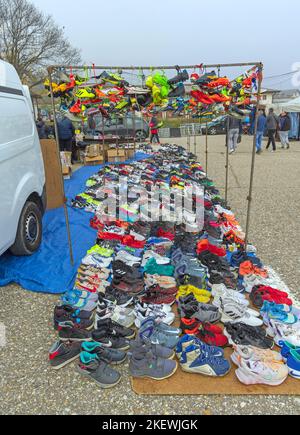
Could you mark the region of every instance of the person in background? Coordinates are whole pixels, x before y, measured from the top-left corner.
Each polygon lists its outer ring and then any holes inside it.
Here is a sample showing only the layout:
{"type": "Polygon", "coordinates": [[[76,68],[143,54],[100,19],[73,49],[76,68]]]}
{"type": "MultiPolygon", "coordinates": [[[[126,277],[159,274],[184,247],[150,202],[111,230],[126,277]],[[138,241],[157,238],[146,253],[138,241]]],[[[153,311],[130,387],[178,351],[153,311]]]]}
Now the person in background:
{"type": "Polygon", "coordinates": [[[228,142],[229,149],[229,153],[232,154],[236,152],[239,141],[243,133],[243,131],[242,120],[232,116],[229,116],[229,120],[227,122],[228,142]]]}
{"type": "Polygon", "coordinates": [[[267,149],[266,147],[267,151],[272,143],[273,148],[272,152],[276,152],[276,141],[275,137],[278,125],[278,118],[275,114],[273,109],[272,108],[269,110],[269,114],[266,120],[266,126],[267,126],[269,141],[268,139],[267,149]]]}
{"type": "Polygon", "coordinates": [[[281,142],[282,148],[283,149],[288,149],[290,148],[289,137],[289,133],[291,129],[291,120],[287,112],[283,112],[280,116],[279,121],[279,134],[281,142]]]}
{"type": "Polygon", "coordinates": [[[264,109],[261,109],[259,112],[257,127],[257,140],[256,145],[257,153],[258,155],[262,153],[262,143],[266,126],[267,120],[266,114],[264,109]]]}
{"type": "Polygon", "coordinates": [[[68,118],[64,117],[63,118],[57,121],[57,122],[59,141],[61,151],[65,151],[72,152],[72,144],[73,138],[75,134],[75,129],[72,123],[68,118]]]}
{"type": "Polygon", "coordinates": [[[36,123],[36,125],[38,133],[40,139],[48,139],[49,135],[49,130],[47,126],[43,120],[42,117],[39,117],[36,123]]]}
{"type": "Polygon", "coordinates": [[[149,125],[151,132],[151,137],[150,142],[152,145],[155,139],[157,143],[159,146],[160,144],[160,140],[158,132],[158,122],[156,117],[154,115],[151,120],[149,125]]]}
{"type": "Polygon", "coordinates": [[[95,115],[90,115],[88,119],[88,127],[92,136],[95,136],[96,134],[96,122],[94,116],[95,115]]]}

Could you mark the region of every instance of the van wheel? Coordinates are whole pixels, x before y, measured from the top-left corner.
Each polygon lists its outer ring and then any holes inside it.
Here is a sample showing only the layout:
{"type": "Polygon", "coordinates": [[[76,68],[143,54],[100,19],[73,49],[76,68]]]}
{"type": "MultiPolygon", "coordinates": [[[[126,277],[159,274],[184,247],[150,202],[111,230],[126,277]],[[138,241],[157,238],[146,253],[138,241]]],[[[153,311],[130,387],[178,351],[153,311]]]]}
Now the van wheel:
{"type": "Polygon", "coordinates": [[[25,204],[19,222],[16,240],[14,244],[10,249],[12,254],[18,256],[28,256],[32,255],[35,251],[39,249],[41,243],[42,237],[42,213],[39,207],[36,203],[30,201],[25,204]]]}
{"type": "Polygon", "coordinates": [[[145,141],[147,137],[147,136],[146,132],[142,130],[138,130],[137,132],[136,130],[136,140],[139,141],[145,141]]]}

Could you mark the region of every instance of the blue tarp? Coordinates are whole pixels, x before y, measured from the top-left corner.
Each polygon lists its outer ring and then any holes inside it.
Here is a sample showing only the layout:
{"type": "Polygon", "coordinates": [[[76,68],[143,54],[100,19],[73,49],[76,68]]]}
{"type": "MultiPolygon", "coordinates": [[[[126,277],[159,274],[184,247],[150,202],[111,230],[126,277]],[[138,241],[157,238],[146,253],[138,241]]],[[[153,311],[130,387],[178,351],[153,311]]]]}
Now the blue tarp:
{"type": "MultiPolygon", "coordinates": [[[[68,209],[70,222],[72,242],[74,253],[74,267],[71,266],[64,212],[63,208],[52,210],[47,212],[44,217],[43,241],[39,250],[35,254],[30,257],[15,257],[7,253],[0,257],[0,287],[13,283],[17,283],[25,289],[36,292],[56,294],[60,294],[73,288],[77,270],[88,249],[95,244],[96,236],[96,231],[90,227],[89,222],[93,215],[84,211],[76,209],[72,209],[69,204],[72,199],[79,193],[84,191],[86,180],[95,173],[100,170],[100,167],[84,167],[77,171],[70,180],[65,180],[65,190],[68,201],[68,209]]],[[[136,160],[142,160],[150,156],[142,153],[137,153],[136,160]]]]}

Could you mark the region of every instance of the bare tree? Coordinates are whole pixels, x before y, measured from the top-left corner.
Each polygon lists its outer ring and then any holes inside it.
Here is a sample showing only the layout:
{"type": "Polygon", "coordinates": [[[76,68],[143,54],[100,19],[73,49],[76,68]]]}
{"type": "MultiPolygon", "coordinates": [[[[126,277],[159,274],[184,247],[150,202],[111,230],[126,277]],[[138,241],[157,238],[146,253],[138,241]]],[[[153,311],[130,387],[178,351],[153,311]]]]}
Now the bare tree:
{"type": "Polygon", "coordinates": [[[52,16],[44,14],[36,8],[33,4],[26,0],[0,0],[0,59],[5,60],[14,65],[22,79],[28,83],[40,76],[43,69],[50,64],[56,63],[63,64],[76,63],[81,60],[80,51],[72,46],[64,34],[64,29],[59,27],[54,21],[52,16]]]}

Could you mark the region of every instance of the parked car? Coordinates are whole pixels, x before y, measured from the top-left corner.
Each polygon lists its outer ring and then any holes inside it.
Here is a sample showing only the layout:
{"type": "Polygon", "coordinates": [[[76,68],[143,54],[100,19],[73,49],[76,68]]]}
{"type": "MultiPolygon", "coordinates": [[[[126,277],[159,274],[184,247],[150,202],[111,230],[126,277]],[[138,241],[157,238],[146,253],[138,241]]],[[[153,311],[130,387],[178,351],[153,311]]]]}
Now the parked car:
{"type": "Polygon", "coordinates": [[[0,194],[1,205],[0,210],[0,255],[9,249],[15,255],[30,255],[39,248],[42,238],[42,218],[46,208],[45,174],[42,154],[39,139],[34,120],[32,104],[28,90],[23,87],[14,66],[0,60],[0,171],[1,175],[0,194]]]}
{"type": "Polygon", "coordinates": [[[223,116],[213,121],[208,123],[207,126],[205,125],[202,126],[202,133],[205,134],[206,134],[206,129],[207,127],[208,134],[211,135],[218,135],[225,134],[226,132],[226,127],[227,117],[225,116],[223,116]]]}
{"type": "MultiPolygon", "coordinates": [[[[221,135],[226,134],[227,120],[227,116],[223,116],[207,124],[208,134],[211,135],[221,135]]],[[[244,134],[249,134],[249,128],[250,126],[246,118],[243,122],[243,130],[244,134]]],[[[206,134],[206,125],[202,125],[202,134],[206,134]]]]}
{"type": "MultiPolygon", "coordinates": [[[[149,126],[142,118],[136,117],[135,122],[131,115],[127,115],[129,116],[122,118],[118,118],[114,120],[104,119],[104,136],[112,135],[116,135],[123,139],[134,136],[134,130],[137,141],[143,141],[148,138],[150,133],[149,126]],[[136,124],[134,129],[134,122],[136,124]]],[[[95,115],[94,117],[96,124],[96,135],[102,135],[103,132],[102,117],[101,115],[95,115]]],[[[87,122],[84,127],[85,134],[91,134],[91,130],[89,130],[87,122]]]]}

